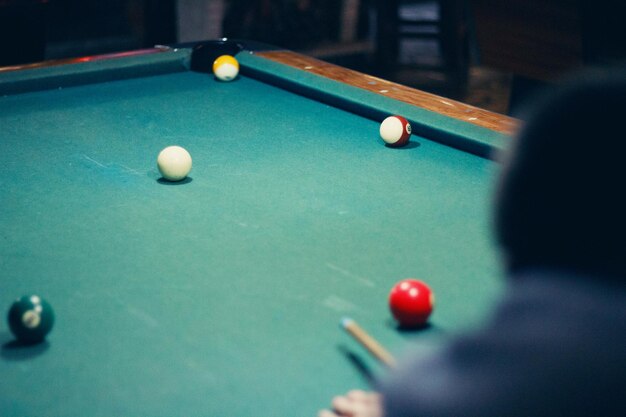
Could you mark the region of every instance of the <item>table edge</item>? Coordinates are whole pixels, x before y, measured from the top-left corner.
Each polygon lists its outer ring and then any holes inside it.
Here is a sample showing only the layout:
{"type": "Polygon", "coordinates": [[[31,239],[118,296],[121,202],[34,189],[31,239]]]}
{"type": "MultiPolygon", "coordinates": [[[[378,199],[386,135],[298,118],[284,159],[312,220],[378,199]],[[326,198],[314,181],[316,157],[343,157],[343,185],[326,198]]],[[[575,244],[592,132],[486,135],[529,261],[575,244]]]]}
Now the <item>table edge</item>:
{"type": "Polygon", "coordinates": [[[496,113],[440,96],[346,68],[288,50],[276,50],[256,52],[257,55],[269,60],[276,62],[356,87],[453,118],[508,135],[514,134],[519,128],[521,123],[518,119],[496,113]]]}

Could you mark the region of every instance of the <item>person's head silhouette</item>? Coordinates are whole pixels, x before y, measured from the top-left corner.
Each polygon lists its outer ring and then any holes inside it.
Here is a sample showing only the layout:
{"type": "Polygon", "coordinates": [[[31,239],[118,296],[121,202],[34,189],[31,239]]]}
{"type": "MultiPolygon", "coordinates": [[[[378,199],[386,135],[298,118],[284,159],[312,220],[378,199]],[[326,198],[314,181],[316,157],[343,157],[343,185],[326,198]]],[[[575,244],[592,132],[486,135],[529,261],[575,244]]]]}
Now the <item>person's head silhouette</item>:
{"type": "Polygon", "coordinates": [[[576,269],[585,272],[597,272],[626,281],[626,71],[617,76],[598,76],[581,79],[540,100],[533,108],[506,161],[496,197],[495,212],[496,237],[504,252],[507,267],[512,270],[539,267],[576,269]]]}

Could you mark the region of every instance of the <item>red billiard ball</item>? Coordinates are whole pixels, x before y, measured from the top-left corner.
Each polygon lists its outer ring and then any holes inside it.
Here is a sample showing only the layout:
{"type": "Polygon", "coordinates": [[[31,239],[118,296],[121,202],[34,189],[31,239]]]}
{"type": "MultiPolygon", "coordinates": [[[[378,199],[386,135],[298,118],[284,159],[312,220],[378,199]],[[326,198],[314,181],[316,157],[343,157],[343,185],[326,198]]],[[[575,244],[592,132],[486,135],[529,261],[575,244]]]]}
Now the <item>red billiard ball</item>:
{"type": "Polygon", "coordinates": [[[389,297],[389,307],[394,317],[402,327],[415,327],[425,325],[434,307],[434,295],[430,288],[422,281],[414,279],[404,279],[396,284],[391,290],[389,297]]]}
{"type": "Polygon", "coordinates": [[[400,147],[405,145],[408,143],[411,132],[411,126],[407,119],[401,116],[394,115],[386,118],[380,125],[380,136],[387,145],[391,147],[400,147]]]}

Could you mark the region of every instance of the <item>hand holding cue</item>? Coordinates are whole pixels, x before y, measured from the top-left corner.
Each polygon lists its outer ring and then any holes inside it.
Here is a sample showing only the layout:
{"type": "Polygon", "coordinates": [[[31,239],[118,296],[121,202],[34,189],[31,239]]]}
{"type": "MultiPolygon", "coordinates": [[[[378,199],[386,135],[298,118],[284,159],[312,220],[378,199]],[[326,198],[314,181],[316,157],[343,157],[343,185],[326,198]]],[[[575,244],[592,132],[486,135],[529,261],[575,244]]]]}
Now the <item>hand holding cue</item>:
{"type": "Polygon", "coordinates": [[[348,318],[343,318],[341,321],[341,327],[345,330],[363,346],[378,360],[390,368],[394,368],[396,365],[396,361],[394,357],[352,319],[348,318]]]}

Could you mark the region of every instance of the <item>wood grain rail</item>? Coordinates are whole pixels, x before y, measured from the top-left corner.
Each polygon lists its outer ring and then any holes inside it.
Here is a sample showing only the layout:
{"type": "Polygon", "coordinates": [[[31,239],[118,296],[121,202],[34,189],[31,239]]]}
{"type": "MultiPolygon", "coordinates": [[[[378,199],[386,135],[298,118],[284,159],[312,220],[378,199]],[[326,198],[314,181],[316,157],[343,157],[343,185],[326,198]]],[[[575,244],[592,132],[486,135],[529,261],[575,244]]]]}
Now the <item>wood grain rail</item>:
{"type": "Polygon", "coordinates": [[[290,51],[274,51],[259,52],[255,55],[318,75],[348,84],[410,104],[457,119],[461,120],[505,134],[514,134],[521,124],[519,120],[492,112],[439,96],[378,78],[290,51]]]}
{"type": "Polygon", "coordinates": [[[86,56],[48,60],[39,62],[0,67],[0,73],[50,67],[67,65],[95,61],[103,61],[136,56],[142,56],[157,53],[168,52],[172,50],[172,48],[165,46],[157,46],[153,48],[110,53],[86,56]]]}

